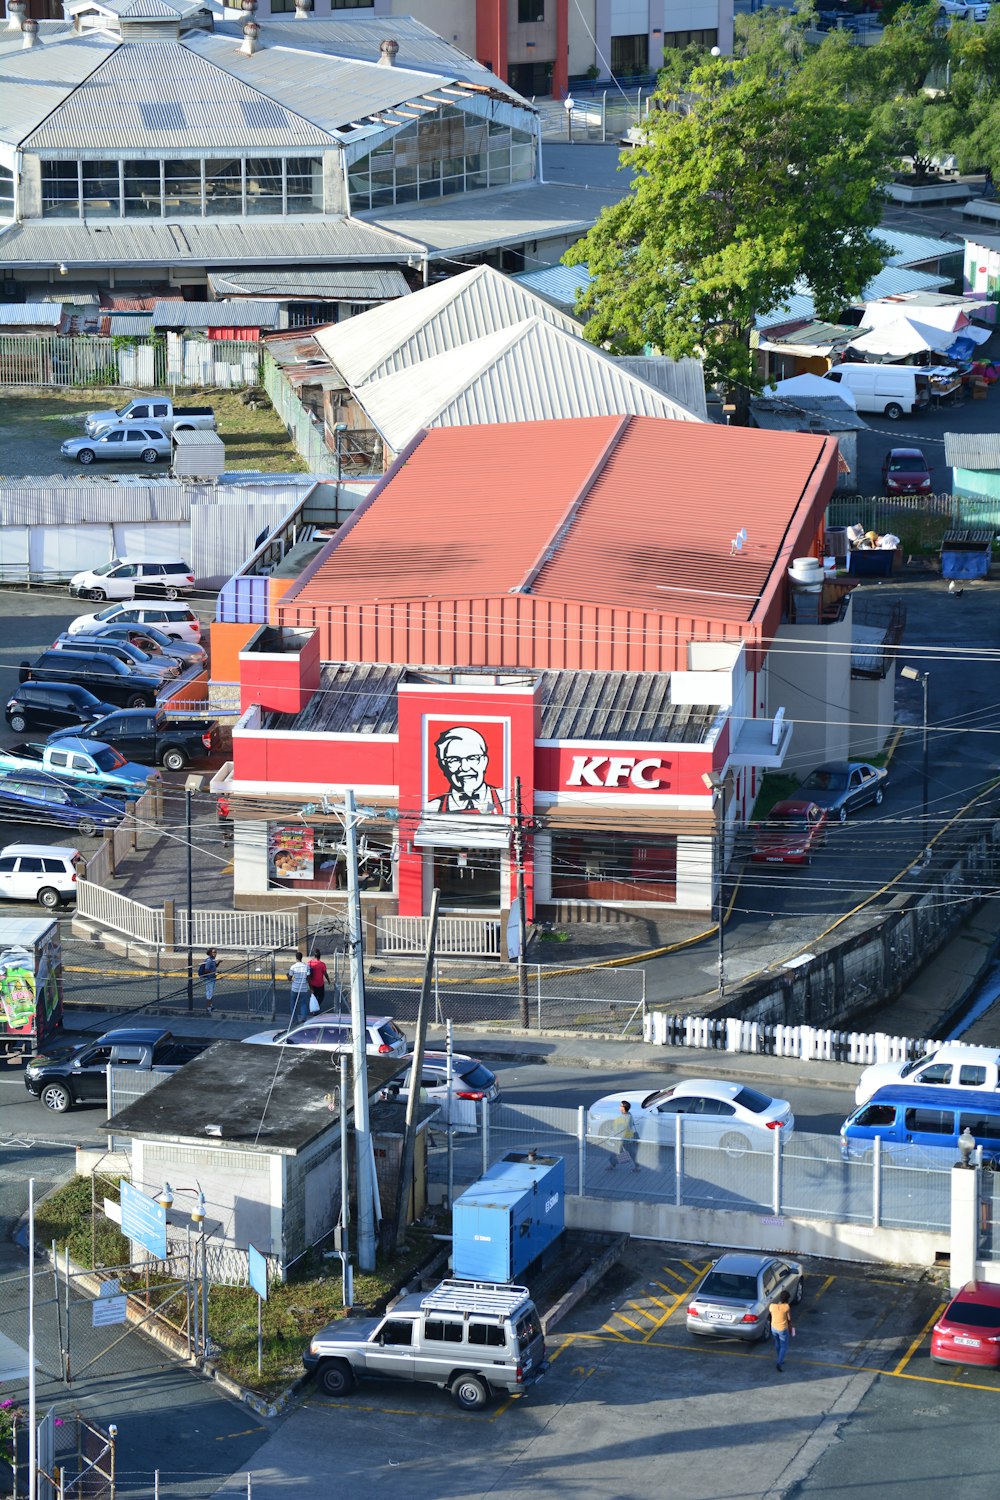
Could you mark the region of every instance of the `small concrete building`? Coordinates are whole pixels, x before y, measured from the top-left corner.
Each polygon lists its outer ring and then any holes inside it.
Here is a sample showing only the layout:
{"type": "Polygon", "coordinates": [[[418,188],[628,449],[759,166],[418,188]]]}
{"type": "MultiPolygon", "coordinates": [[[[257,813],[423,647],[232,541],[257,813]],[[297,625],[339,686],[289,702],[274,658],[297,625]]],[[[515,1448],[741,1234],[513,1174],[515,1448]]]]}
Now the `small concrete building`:
{"type": "MultiPolygon", "coordinates": [[[[151,1197],[168,1181],[175,1199],[168,1220],[168,1242],[178,1251],[186,1245],[190,1213],[204,1192],[208,1223],[220,1225],[209,1242],[209,1278],[229,1281],[250,1243],[274,1261],[283,1280],[289,1265],[330,1232],[338,1221],[340,1193],[339,1069],[337,1055],[317,1050],[250,1045],[222,1040],[107,1122],[109,1135],[130,1140],[131,1182],[151,1197]]],[[[373,1106],[372,1128],[383,1128],[392,1140],[400,1134],[404,1107],[396,1103],[373,1106]]],[[[401,1069],[398,1058],[368,1059],[369,1090],[376,1093],[401,1069]]],[[[376,1158],[390,1162],[394,1187],[397,1152],[373,1137],[376,1158]]],[[[423,1150],[415,1153],[415,1181],[424,1182],[423,1150]]],[[[436,1111],[424,1107],[422,1124],[436,1111]]],[[[423,1202],[423,1189],[417,1195],[418,1211],[423,1202]]]]}

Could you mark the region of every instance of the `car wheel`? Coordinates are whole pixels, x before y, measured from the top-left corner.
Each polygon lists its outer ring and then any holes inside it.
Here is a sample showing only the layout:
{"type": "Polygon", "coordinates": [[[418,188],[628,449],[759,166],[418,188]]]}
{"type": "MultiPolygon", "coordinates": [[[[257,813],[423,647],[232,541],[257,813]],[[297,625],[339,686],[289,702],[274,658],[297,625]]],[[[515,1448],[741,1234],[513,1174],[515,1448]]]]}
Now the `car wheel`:
{"type": "Polygon", "coordinates": [[[99,602],[105,601],[107,597],[105,590],[98,587],[90,589],[90,596],[92,600],[99,602]]]}
{"type": "Polygon", "coordinates": [[[51,1083],[43,1088],[40,1098],[44,1106],[53,1112],[60,1113],[66,1112],[71,1108],[72,1098],[67,1086],[57,1083],[51,1083]]]}
{"type": "Polygon", "coordinates": [[[842,824],[846,823],[847,819],[847,810],[846,806],[841,806],[837,812],[838,821],[842,824]]]}
{"type": "Polygon", "coordinates": [[[141,456],[141,461],[148,465],[154,464],[159,461],[159,456],[157,452],[154,448],[148,448],[142,451],[141,456]]]}
{"type": "Polygon", "coordinates": [[[183,770],[187,762],[184,754],[179,748],[171,748],[166,751],[162,758],[162,764],[167,771],[176,772],[183,770]]]}
{"type": "Polygon", "coordinates": [[[799,1304],[802,1300],[804,1293],[804,1276],[800,1276],[792,1299],[794,1304],[799,1304]]]}
{"type": "Polygon", "coordinates": [[[883,789],[880,787],[876,790],[874,798],[876,805],[881,805],[883,801],[884,795],[883,789]]]}
{"type": "Polygon", "coordinates": [[[9,721],[11,729],[16,733],[20,734],[25,732],[27,728],[27,721],[23,714],[16,713],[11,716],[9,721]]]}
{"type": "Polygon", "coordinates": [[[97,834],[97,825],[94,819],[90,817],[81,817],[77,823],[77,831],[83,836],[89,837],[97,834]]]}
{"type": "Polygon", "coordinates": [[[355,1384],[353,1373],[349,1365],[344,1360],[331,1360],[321,1365],[318,1376],[318,1383],[325,1394],[335,1397],[341,1397],[350,1394],[355,1384]]]}
{"type": "Polygon", "coordinates": [[[485,1408],[489,1399],[489,1392],[485,1381],[479,1376],[462,1374],[454,1382],[451,1389],[451,1394],[458,1405],[464,1410],[475,1410],[485,1408]]]}
{"type": "Polygon", "coordinates": [[[769,1314],[764,1321],[757,1339],[757,1343],[764,1343],[771,1337],[771,1325],[769,1314]]]}
{"type": "Polygon", "coordinates": [[[168,585],[164,590],[164,597],[169,601],[176,601],[179,596],[179,591],[177,587],[168,585]]]}
{"type": "Polygon", "coordinates": [[[750,1150],[750,1142],[744,1135],[730,1132],[723,1136],[720,1144],[723,1150],[731,1157],[741,1156],[750,1150]]]}
{"type": "Polygon", "coordinates": [[[54,888],[48,887],[43,887],[38,891],[36,899],[41,906],[50,910],[55,909],[60,903],[60,897],[58,892],[54,888]]]}
{"type": "Polygon", "coordinates": [[[885,417],[892,421],[900,421],[904,415],[903,408],[897,403],[892,402],[887,405],[884,412],[885,417]]]}
{"type": "Polygon", "coordinates": [[[78,460],[81,464],[88,465],[93,464],[95,457],[94,449],[84,448],[78,452],[77,456],[78,460]]]}
{"type": "Polygon", "coordinates": [[[126,706],[131,709],[147,707],[147,700],[145,694],[134,693],[128,696],[126,706]]]}

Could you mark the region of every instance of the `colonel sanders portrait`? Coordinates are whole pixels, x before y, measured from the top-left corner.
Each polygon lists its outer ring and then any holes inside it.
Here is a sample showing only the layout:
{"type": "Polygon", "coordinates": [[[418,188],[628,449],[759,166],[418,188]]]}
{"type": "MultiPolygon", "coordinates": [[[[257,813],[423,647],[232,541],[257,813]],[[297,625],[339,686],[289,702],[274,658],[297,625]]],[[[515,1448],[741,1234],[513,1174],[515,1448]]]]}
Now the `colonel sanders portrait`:
{"type": "Polygon", "coordinates": [[[489,751],[485,740],[480,732],[469,726],[454,726],[444,731],[435,742],[437,760],[450,789],[447,793],[429,800],[428,808],[433,812],[504,814],[504,807],[499,790],[486,780],[489,763],[489,751]]]}

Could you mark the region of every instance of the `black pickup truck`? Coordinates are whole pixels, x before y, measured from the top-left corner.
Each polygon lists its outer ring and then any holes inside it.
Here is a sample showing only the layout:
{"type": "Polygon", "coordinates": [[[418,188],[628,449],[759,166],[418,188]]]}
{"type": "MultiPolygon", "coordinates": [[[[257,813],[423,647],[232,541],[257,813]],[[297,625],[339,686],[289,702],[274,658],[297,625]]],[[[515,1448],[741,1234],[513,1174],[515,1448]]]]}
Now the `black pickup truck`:
{"type": "Polygon", "coordinates": [[[130,709],[112,713],[85,725],[56,730],[48,737],[51,744],[69,736],[81,739],[100,740],[113,746],[128,760],[148,765],[161,764],[171,772],[180,771],[190,764],[208,758],[217,744],[219,736],[219,721],[199,718],[168,718],[164,710],[130,709]]]}
{"type": "Polygon", "coordinates": [[[107,1070],[109,1065],[125,1067],[135,1071],[174,1073],[206,1049],[208,1043],[178,1041],[169,1031],[155,1028],[122,1028],[110,1031],[98,1038],[67,1046],[65,1050],[57,1050],[57,1037],[49,1038],[46,1054],[38,1056],[28,1064],[24,1074],[26,1090],[53,1112],[63,1113],[77,1103],[107,1103],[107,1070]]]}

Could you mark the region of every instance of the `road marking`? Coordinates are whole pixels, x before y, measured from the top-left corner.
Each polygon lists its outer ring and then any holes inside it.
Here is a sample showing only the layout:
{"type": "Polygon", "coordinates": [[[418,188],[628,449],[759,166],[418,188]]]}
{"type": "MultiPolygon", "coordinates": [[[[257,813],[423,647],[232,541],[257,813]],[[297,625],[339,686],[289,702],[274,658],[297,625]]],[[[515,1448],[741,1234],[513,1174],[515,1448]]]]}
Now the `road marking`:
{"type": "Polygon", "coordinates": [[[386,1408],[359,1404],[353,1400],[340,1402],[315,1400],[305,1403],[306,1407],[318,1405],[325,1408],[332,1409],[389,1415],[396,1415],[409,1418],[430,1416],[445,1421],[465,1421],[469,1420],[480,1421],[481,1415],[474,1413],[466,1413],[444,1409],[440,1411],[386,1408]]]}
{"type": "Polygon", "coordinates": [[[252,1435],[268,1430],[260,1426],[256,1426],[249,1429],[245,1429],[237,1432],[216,1436],[215,1441],[227,1441],[231,1439],[246,1435],[252,1435]]]}
{"type": "MultiPolygon", "coordinates": [[[[683,1281],[684,1279],[679,1272],[674,1271],[669,1265],[662,1267],[662,1271],[666,1274],[670,1275],[679,1281],[683,1281]]],[[[657,1282],[656,1284],[661,1286],[662,1290],[669,1290],[661,1283],[657,1282]]]]}
{"type": "Polygon", "coordinates": [[[701,1277],[702,1270],[698,1269],[690,1282],[677,1294],[668,1310],[655,1322],[653,1327],[642,1341],[648,1343],[652,1337],[669,1319],[677,1309],[688,1297],[701,1277]]]}
{"type": "Polygon", "coordinates": [[[700,1275],[703,1268],[699,1268],[685,1260],[681,1260],[680,1264],[693,1274],[697,1274],[700,1275]]]}
{"type": "Polygon", "coordinates": [[[645,1331],[637,1324],[627,1317],[620,1310],[616,1315],[621,1321],[627,1324],[640,1334],[644,1334],[645,1331]]]}
{"type": "Polygon", "coordinates": [[[650,1312],[648,1308],[642,1306],[638,1303],[634,1301],[629,1301],[626,1305],[633,1309],[638,1314],[649,1319],[654,1322],[657,1321],[655,1313],[650,1312]]]}
{"type": "Polygon", "coordinates": [[[902,1374],[906,1366],[948,1304],[941,1303],[917,1336],[913,1339],[901,1360],[891,1373],[896,1376],[902,1374]]]}
{"type": "Polygon", "coordinates": [[[811,1299],[814,1303],[820,1299],[830,1287],[837,1278],[833,1275],[829,1275],[811,1299]]]}

